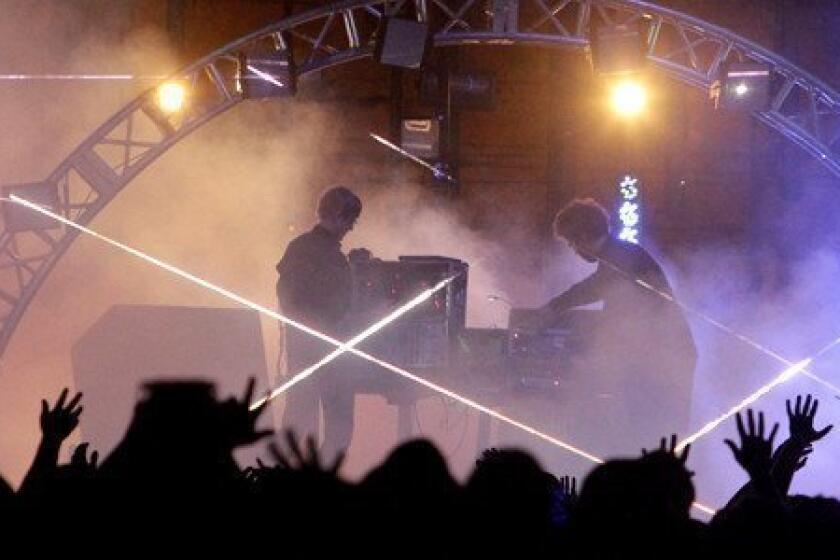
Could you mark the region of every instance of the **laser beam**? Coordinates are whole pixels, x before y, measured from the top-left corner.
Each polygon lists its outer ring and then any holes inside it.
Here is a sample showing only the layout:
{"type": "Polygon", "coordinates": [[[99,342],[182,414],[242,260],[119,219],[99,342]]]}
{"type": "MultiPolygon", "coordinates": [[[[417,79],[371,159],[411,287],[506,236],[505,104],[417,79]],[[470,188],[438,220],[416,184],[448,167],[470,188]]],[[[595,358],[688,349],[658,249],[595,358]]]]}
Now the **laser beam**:
{"type": "MultiPolygon", "coordinates": [[[[175,266],[95,231],[38,205],[12,194],[9,198],[0,199],[15,203],[47,216],[67,226],[89,235],[121,250],[247,307],[291,326],[336,346],[343,352],[350,352],[383,368],[476,410],[519,429],[533,436],[597,464],[603,464],[604,460],[586,451],[561,440],[444,387],[423,378],[351,346],[352,340],[344,343],[294,320],[247,299],[231,291],[200,278],[175,266]]],[[[694,507],[712,516],[715,510],[700,503],[693,503],[694,507]]],[[[375,328],[375,324],[368,328],[375,328]]]]}
{"type": "MultiPolygon", "coordinates": [[[[348,350],[370,360],[369,355],[361,353],[352,347],[397,318],[403,315],[430,297],[454,279],[454,277],[446,279],[412,299],[346,343],[338,340],[295,320],[245,298],[233,292],[141,251],[97,232],[16,195],[12,194],[7,200],[48,216],[61,223],[91,236],[154,265],[251,309],[331,344],[338,348],[314,366],[298,373],[272,392],[278,395],[305,379],[317,369],[348,350]]],[[[264,400],[250,405],[253,411],[264,400]]]]}
{"type": "MultiPolygon", "coordinates": [[[[649,283],[625,271],[616,265],[596,255],[586,252],[621,275],[633,281],[640,286],[654,293],[685,311],[699,318],[756,350],[776,360],[786,366],[792,368],[802,362],[795,363],[766,346],[742,334],[710,316],[679,301],[671,294],[655,287],[649,283]]],[[[840,388],[805,368],[801,368],[796,371],[831,390],[837,395],[840,395],[840,388]]],[[[840,337],[822,348],[810,361],[823,354],[836,345],[840,344],[840,337]]]]}
{"type": "Polygon", "coordinates": [[[313,374],[317,370],[336,359],[341,355],[347,352],[403,315],[429,299],[434,294],[454,280],[456,276],[452,276],[441,281],[437,284],[419,294],[384,317],[371,325],[349,340],[341,345],[316,363],[308,367],[292,377],[280,386],[271,391],[267,395],[253,403],[250,408],[255,410],[262,406],[265,402],[274,398],[286,391],[292,386],[313,374]]]}
{"type": "Polygon", "coordinates": [[[420,158],[378,135],[373,133],[368,133],[373,139],[401,155],[431,171],[436,177],[441,177],[452,183],[456,182],[454,178],[449,174],[420,158]]]}
{"type": "Polygon", "coordinates": [[[385,369],[477,410],[595,463],[602,464],[603,460],[585,451],[542,432],[536,429],[414,374],[400,367],[378,358],[351,346],[351,341],[344,343],[281,314],[247,299],[233,292],[194,275],[175,266],[95,231],[38,205],[12,194],[7,200],[47,216],[67,226],[87,234],[121,250],[225,297],[240,304],[336,346],[342,351],[350,352],[385,369]]]}
{"type": "Polygon", "coordinates": [[[726,420],[750,405],[779,385],[788,381],[798,374],[804,374],[834,390],[839,389],[832,384],[809,372],[807,368],[813,361],[840,343],[840,336],[818,351],[814,356],[793,364],[768,383],[761,387],[724,413],[706,424],[696,432],[686,438],[678,444],[677,449],[681,451],[686,446],[709,433],[726,420]]]}
{"type": "Polygon", "coordinates": [[[785,370],[772,380],[748,396],[724,413],[706,424],[696,432],[678,443],[676,450],[681,452],[687,445],[691,444],[712,431],[719,425],[739,412],[752,404],[775,388],[777,386],[789,380],[802,371],[813,361],[813,358],[809,358],[794,364],[785,370]]]}
{"type": "Polygon", "coordinates": [[[324,341],[336,346],[341,346],[342,342],[293,319],[241,296],[235,293],[137,249],[115,240],[16,195],[12,194],[7,198],[0,198],[18,204],[47,216],[67,226],[84,233],[191,282],[214,292],[226,298],[324,341]]]}
{"type": "Polygon", "coordinates": [[[287,87],[286,85],[278,80],[273,76],[249,64],[246,67],[260,78],[268,82],[281,88],[287,87]]]}
{"type": "Polygon", "coordinates": [[[0,74],[0,80],[7,81],[89,81],[118,81],[141,80],[158,80],[164,78],[161,76],[137,76],[130,74],[0,74]]]}

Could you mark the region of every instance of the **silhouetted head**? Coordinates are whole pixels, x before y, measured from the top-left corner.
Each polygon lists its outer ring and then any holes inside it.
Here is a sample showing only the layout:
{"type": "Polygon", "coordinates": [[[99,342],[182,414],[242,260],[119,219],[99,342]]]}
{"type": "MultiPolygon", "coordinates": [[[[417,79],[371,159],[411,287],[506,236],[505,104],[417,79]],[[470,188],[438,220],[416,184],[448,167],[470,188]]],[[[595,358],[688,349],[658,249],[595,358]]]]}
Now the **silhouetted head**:
{"type": "Polygon", "coordinates": [[[337,186],[327,190],[320,196],[317,212],[320,225],[341,239],[353,228],[362,211],[362,203],[358,196],[349,189],[343,186],[337,186]]]}
{"type": "Polygon", "coordinates": [[[793,532],[799,541],[809,543],[817,550],[828,550],[833,547],[840,527],[840,503],[837,499],[820,496],[810,496],[796,495],[788,498],[787,503],[791,519],[793,532]]]}
{"type": "Polygon", "coordinates": [[[557,481],[553,476],[545,472],[534,458],[527,453],[517,450],[491,450],[484,451],[466,485],[466,498],[469,504],[479,515],[492,517],[502,522],[528,525],[538,528],[548,523],[553,496],[557,481]]]}
{"type": "Polygon", "coordinates": [[[692,480],[693,473],[687,470],[680,460],[670,453],[662,451],[654,451],[638,459],[641,466],[640,481],[645,488],[646,504],[650,516],[680,520],[688,519],[691,506],[695,498],[695,491],[692,480]]]}
{"type": "Polygon", "coordinates": [[[125,436],[102,466],[103,471],[120,476],[137,476],[144,478],[175,475],[188,469],[213,470],[219,463],[219,458],[226,452],[223,427],[224,418],[212,384],[201,381],[161,381],[149,383],[144,386],[144,395],[135,407],[135,412],[125,436]]]}
{"type": "Polygon", "coordinates": [[[457,484],[449,471],[445,458],[429,440],[417,439],[402,444],[392,451],[386,460],[367,475],[362,483],[363,487],[380,495],[390,494],[395,498],[408,497],[425,501],[451,494],[457,489],[457,484]]]}
{"type": "Polygon", "coordinates": [[[592,198],[575,199],[559,210],[554,219],[553,226],[554,236],[559,239],[565,239],[576,253],[589,262],[594,262],[609,235],[609,217],[605,209],[592,198]]]}

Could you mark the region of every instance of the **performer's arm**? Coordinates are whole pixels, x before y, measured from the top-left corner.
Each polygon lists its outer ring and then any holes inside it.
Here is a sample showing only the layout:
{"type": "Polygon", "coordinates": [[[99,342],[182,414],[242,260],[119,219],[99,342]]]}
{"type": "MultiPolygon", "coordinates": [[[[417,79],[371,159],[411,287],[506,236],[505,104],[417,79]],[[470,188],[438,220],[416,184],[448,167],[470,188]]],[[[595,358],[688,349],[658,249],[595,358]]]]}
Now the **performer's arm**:
{"type": "Polygon", "coordinates": [[[573,308],[594,303],[603,299],[605,288],[608,280],[605,276],[609,273],[600,265],[595,272],[583,280],[575,284],[558,296],[549,301],[545,307],[547,311],[555,314],[563,312],[573,308]]]}

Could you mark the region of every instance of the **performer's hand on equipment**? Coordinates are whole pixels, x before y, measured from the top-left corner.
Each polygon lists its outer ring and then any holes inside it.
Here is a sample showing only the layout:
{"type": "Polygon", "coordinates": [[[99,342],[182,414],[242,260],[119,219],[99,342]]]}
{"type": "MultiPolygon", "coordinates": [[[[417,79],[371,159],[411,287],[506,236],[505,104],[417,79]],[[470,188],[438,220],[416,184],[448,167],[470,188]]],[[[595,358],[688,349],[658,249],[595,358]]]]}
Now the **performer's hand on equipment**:
{"type": "Polygon", "coordinates": [[[527,321],[528,323],[528,328],[533,331],[541,331],[551,327],[555,319],[555,313],[549,304],[544,305],[544,306],[534,309],[532,314],[527,321]]]}

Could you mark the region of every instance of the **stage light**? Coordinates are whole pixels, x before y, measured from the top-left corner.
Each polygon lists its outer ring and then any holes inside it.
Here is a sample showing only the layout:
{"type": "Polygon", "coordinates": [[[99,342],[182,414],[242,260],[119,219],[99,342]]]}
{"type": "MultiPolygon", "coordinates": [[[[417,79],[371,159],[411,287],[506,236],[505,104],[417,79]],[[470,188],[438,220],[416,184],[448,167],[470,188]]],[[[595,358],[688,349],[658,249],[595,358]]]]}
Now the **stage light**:
{"type": "Polygon", "coordinates": [[[171,114],[180,112],[184,107],[186,100],[186,87],[182,84],[178,82],[167,82],[158,87],[156,95],[157,105],[164,114],[171,114]]]}
{"type": "Polygon", "coordinates": [[[431,39],[428,24],[397,17],[385,17],[377,33],[374,49],[374,59],[381,64],[412,69],[416,69],[421,67],[425,59],[431,39]]]}
{"type": "Polygon", "coordinates": [[[292,53],[282,35],[273,36],[271,41],[265,41],[252,45],[240,53],[239,60],[239,68],[237,76],[237,87],[246,99],[261,99],[293,96],[296,92],[296,68],[293,60],[292,53]]]}
{"type": "Polygon", "coordinates": [[[719,77],[712,85],[710,94],[715,103],[716,108],[720,108],[749,111],[754,110],[768,110],[770,102],[770,90],[771,74],[769,66],[763,63],[747,62],[732,62],[723,66],[719,77]]]}
{"type": "Polygon", "coordinates": [[[610,102],[613,109],[617,114],[623,117],[634,117],[640,114],[645,109],[647,102],[647,93],[643,85],[637,81],[633,80],[622,80],[614,84],[611,89],[610,98],[610,102]]]}

